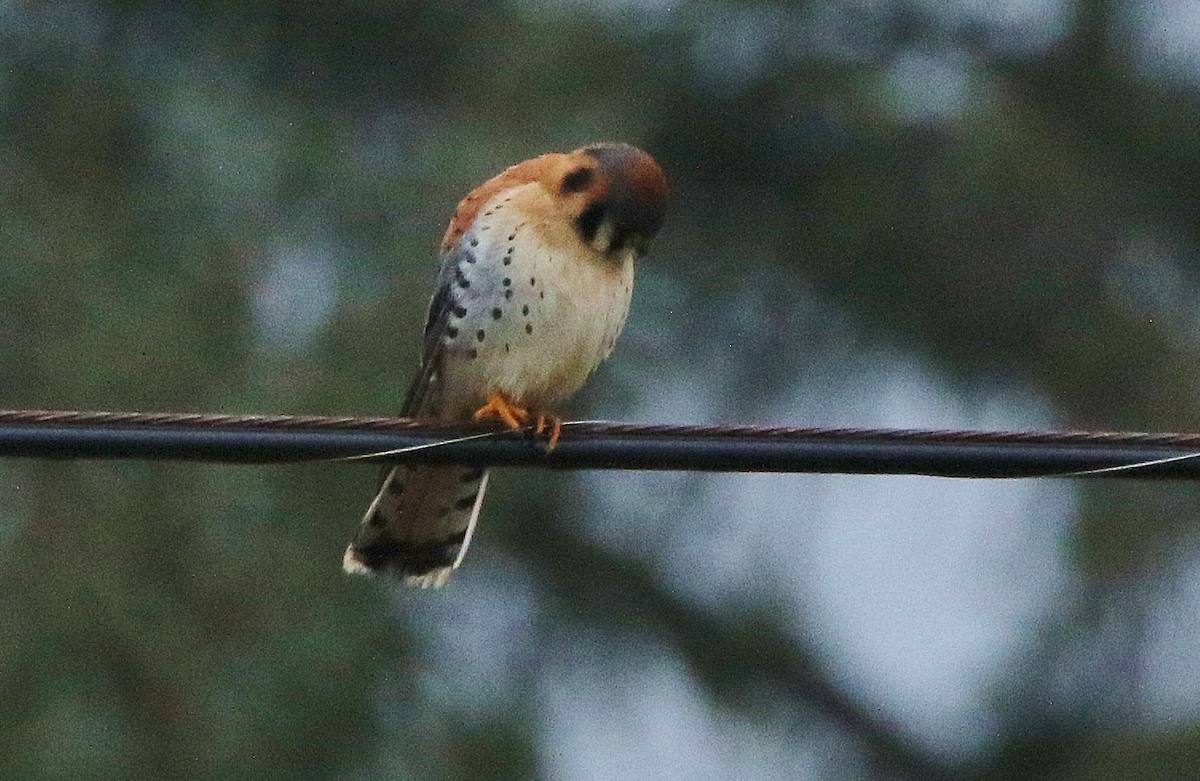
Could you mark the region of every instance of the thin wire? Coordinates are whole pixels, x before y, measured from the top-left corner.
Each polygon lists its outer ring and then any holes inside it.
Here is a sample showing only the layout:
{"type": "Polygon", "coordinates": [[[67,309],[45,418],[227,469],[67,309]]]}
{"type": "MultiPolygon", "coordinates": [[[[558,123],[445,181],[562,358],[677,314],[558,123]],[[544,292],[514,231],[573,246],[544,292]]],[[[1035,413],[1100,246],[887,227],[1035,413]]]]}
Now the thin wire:
{"type": "Polygon", "coordinates": [[[330,461],[345,461],[368,460],[377,461],[381,459],[451,445],[462,442],[496,437],[504,432],[489,431],[476,434],[457,437],[387,450],[328,459],[330,461]]]}
{"type": "Polygon", "coordinates": [[[1200,458],[1200,452],[1194,452],[1171,457],[1167,457],[1134,463],[1122,464],[1108,467],[1067,472],[1046,476],[1061,477],[1078,477],[1099,476],[1148,468],[1159,465],[1181,462],[1200,458]]]}
{"type": "Polygon", "coordinates": [[[0,410],[0,457],[95,459],[162,459],[236,463],[290,463],[336,460],[566,468],[653,469],[933,475],[959,477],[1112,477],[1158,479],[1200,479],[1200,434],[1056,431],[1015,432],[654,425],[593,421],[568,422],[557,448],[547,453],[544,438],[477,425],[448,425],[404,418],[27,410],[0,410]]]}

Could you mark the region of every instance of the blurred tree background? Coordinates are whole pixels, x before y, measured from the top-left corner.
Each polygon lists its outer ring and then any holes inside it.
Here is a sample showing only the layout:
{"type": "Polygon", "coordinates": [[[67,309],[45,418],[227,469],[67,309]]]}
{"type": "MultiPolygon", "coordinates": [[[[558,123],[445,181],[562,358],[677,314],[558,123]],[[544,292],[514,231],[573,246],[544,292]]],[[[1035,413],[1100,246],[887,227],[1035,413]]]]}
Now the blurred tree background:
{"type": "MultiPolygon", "coordinates": [[[[569,414],[657,422],[771,422],[805,425],[1200,430],[1200,8],[1166,0],[808,0],[797,2],[631,0],[301,4],[0,2],[0,406],[348,414],[394,413],[413,369],[441,233],[460,195],[511,162],[605,138],[634,141],[660,158],[675,191],[667,225],[640,275],[626,334],[569,414]]],[[[451,778],[1172,779],[1190,776],[1200,756],[1200,492],[1189,485],[818,476],[499,472],[467,563],[442,592],[409,592],[340,574],[340,554],[374,487],[375,469],[349,465],[262,467],[15,461],[0,464],[0,776],[7,778],[451,778]]]]}

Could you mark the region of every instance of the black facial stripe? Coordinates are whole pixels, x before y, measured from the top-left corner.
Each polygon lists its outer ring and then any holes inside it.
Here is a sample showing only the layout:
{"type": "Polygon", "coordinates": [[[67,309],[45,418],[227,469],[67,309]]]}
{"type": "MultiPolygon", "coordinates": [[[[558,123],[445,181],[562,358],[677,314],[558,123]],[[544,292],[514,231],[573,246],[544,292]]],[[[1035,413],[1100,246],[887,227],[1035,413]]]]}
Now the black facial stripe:
{"type": "Polygon", "coordinates": [[[609,252],[615,252],[624,249],[629,240],[630,236],[628,230],[618,225],[614,229],[608,249],[609,252]]]}
{"type": "Polygon", "coordinates": [[[605,211],[607,206],[603,201],[592,204],[580,214],[576,221],[576,227],[585,243],[591,243],[594,239],[604,218],[605,211]]]}

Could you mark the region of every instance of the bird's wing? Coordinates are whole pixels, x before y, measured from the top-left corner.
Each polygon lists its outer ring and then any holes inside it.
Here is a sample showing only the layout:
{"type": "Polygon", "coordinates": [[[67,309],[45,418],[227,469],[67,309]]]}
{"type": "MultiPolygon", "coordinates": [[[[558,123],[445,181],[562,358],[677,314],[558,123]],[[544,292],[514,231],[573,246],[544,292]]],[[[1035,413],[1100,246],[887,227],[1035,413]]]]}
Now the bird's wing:
{"type": "Polygon", "coordinates": [[[459,280],[458,267],[462,252],[457,246],[443,253],[441,268],[430,304],[424,329],[423,344],[420,367],[410,386],[401,411],[401,416],[416,416],[436,414],[442,393],[442,368],[445,351],[445,338],[449,318],[454,306],[452,288],[459,280]]]}

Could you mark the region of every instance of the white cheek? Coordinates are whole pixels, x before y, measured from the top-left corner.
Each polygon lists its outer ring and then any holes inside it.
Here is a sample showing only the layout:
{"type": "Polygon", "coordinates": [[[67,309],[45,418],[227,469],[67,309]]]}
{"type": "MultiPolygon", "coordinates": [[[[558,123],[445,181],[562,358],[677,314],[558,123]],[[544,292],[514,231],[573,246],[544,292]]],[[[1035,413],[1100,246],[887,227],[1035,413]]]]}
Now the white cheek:
{"type": "Polygon", "coordinates": [[[602,254],[607,253],[611,245],[614,232],[613,224],[606,220],[602,222],[590,244],[595,251],[602,254]]]}

